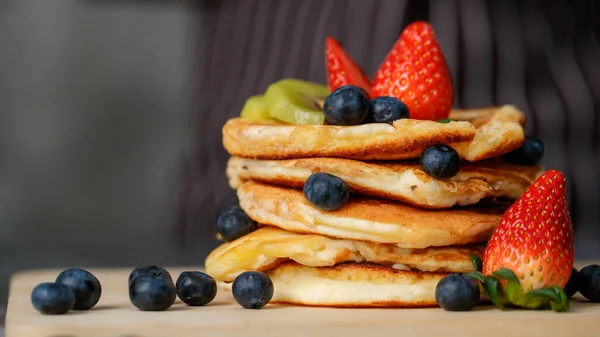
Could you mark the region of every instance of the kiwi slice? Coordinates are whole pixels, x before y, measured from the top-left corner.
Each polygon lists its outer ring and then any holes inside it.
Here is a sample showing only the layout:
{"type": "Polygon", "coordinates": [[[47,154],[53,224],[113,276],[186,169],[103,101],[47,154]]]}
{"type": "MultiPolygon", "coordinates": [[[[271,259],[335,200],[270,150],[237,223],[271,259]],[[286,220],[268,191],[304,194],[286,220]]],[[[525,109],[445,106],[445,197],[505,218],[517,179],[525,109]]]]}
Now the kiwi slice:
{"type": "Polygon", "coordinates": [[[328,87],[320,84],[302,80],[294,79],[284,79],[271,84],[268,88],[264,97],[267,109],[271,117],[286,123],[299,125],[302,124],[323,125],[325,120],[323,110],[323,103],[330,92],[328,87]]]}
{"type": "Polygon", "coordinates": [[[258,121],[272,120],[271,116],[270,116],[264,99],[264,95],[256,95],[248,98],[245,103],[242,109],[240,116],[241,118],[249,120],[258,121]]]}

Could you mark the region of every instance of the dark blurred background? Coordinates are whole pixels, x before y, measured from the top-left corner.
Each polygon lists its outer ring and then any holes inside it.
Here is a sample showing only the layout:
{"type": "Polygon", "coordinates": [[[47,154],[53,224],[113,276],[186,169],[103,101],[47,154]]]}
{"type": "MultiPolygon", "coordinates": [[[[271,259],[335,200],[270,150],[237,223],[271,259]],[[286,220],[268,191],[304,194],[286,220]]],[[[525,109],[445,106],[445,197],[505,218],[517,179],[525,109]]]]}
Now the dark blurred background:
{"type": "Polygon", "coordinates": [[[600,258],[599,151],[600,68],[599,23],[600,4],[596,1],[440,0],[187,0],[0,0],[0,304],[5,302],[9,274],[17,270],[44,267],[139,265],[149,263],[167,265],[201,265],[206,254],[216,246],[214,223],[217,212],[236,201],[224,174],[227,155],[221,145],[220,128],[227,118],[238,115],[247,96],[263,92],[270,83],[284,77],[296,77],[325,83],[324,41],[327,34],[336,37],[371,77],[405,26],[418,18],[432,22],[456,82],[456,107],[469,108],[488,105],[515,104],[529,116],[528,134],[542,138],[546,146],[544,165],[567,173],[578,258],[600,258]]]}

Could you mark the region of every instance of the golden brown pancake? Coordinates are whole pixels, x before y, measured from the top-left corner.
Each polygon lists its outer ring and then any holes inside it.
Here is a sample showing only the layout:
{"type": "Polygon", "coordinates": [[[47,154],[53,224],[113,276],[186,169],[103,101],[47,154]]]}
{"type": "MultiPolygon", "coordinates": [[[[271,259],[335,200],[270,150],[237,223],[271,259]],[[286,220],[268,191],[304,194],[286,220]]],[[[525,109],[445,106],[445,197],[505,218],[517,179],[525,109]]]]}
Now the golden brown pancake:
{"type": "Polygon", "coordinates": [[[404,248],[423,248],[434,246],[460,245],[483,242],[488,239],[505,211],[505,206],[486,206],[482,205],[440,210],[427,210],[414,207],[403,203],[381,199],[352,196],[347,204],[335,211],[329,212],[323,211],[315,207],[306,200],[302,191],[254,182],[246,182],[240,186],[237,192],[240,206],[251,218],[260,223],[279,227],[293,232],[319,234],[333,237],[384,243],[392,243],[404,248]]]}
{"type": "Polygon", "coordinates": [[[454,178],[442,180],[432,178],[421,169],[418,163],[402,162],[366,162],[337,158],[321,158],[278,160],[259,160],[236,157],[231,157],[227,166],[227,174],[230,186],[235,190],[244,182],[251,180],[300,189],[311,174],[318,172],[330,173],[344,180],[354,193],[400,201],[424,208],[437,209],[476,204],[483,198],[495,198],[502,197],[516,200],[543,172],[542,167],[516,165],[505,163],[499,160],[491,160],[474,163],[463,163],[459,172],[454,178]]]}
{"type": "Polygon", "coordinates": [[[470,256],[471,252],[482,258],[485,245],[441,247],[436,247],[421,249],[411,249],[401,248],[394,245],[346,239],[339,239],[313,234],[298,234],[274,227],[268,226],[259,229],[234,241],[222,244],[210,253],[205,262],[206,271],[217,280],[231,282],[241,273],[247,271],[264,271],[291,260],[305,266],[318,267],[332,266],[347,262],[361,263],[366,262],[387,266],[399,270],[414,270],[432,272],[465,272],[474,271],[470,256]]]}
{"type": "Polygon", "coordinates": [[[455,121],[448,123],[439,123],[435,121],[408,119],[397,120],[392,125],[384,123],[373,123],[354,126],[312,125],[293,125],[274,122],[258,122],[235,118],[228,120],[222,129],[224,147],[233,156],[258,159],[291,159],[321,157],[344,158],[362,160],[401,160],[418,158],[422,151],[431,145],[446,144],[455,147],[462,157],[472,162],[500,155],[519,147],[524,140],[523,125],[525,121],[524,115],[512,105],[476,110],[458,110],[452,113],[450,117],[456,119],[467,119],[471,121],[455,121]]]}
{"type": "MultiPolygon", "coordinates": [[[[396,270],[394,268],[367,263],[345,263],[330,267],[307,267],[294,262],[286,262],[264,272],[272,279],[274,287],[274,293],[271,303],[283,303],[299,305],[330,307],[396,307],[400,308],[417,307],[436,307],[435,290],[438,283],[447,273],[396,270]]],[[[230,291],[231,283],[218,282],[221,290],[230,291]]]]}

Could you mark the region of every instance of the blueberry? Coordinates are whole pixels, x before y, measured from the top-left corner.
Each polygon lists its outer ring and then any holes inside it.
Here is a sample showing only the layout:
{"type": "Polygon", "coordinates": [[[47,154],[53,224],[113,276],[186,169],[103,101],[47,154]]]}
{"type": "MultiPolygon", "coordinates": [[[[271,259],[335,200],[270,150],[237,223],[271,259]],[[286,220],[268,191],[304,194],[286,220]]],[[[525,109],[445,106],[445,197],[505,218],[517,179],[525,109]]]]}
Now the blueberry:
{"type": "Polygon", "coordinates": [[[337,89],[328,96],[325,101],[323,107],[325,118],[331,125],[342,125],[346,126],[353,125],[358,125],[364,122],[371,110],[371,105],[368,97],[365,91],[358,87],[350,85],[346,85],[337,89]]]}
{"type": "Polygon", "coordinates": [[[467,311],[473,308],[478,302],[480,298],[480,289],[475,280],[468,276],[461,274],[454,273],[444,277],[436,286],[435,295],[436,301],[441,308],[450,311],[467,311]]]}
{"type": "Polygon", "coordinates": [[[527,137],[521,147],[518,148],[502,156],[503,160],[511,163],[525,165],[535,165],[539,163],[543,157],[545,151],[543,142],[539,139],[530,137],[527,137]]]}
{"type": "Polygon", "coordinates": [[[578,291],[579,285],[579,273],[576,268],[572,268],[572,273],[568,281],[563,290],[564,290],[568,298],[570,298],[578,291]]]}
{"type": "Polygon", "coordinates": [[[445,145],[435,145],[430,147],[429,147],[422,152],[420,156],[420,165],[424,172],[437,179],[447,179],[453,177],[459,172],[461,164],[461,159],[457,151],[450,147],[445,145]]]}
{"type": "Polygon", "coordinates": [[[242,209],[237,205],[228,208],[220,214],[217,220],[217,230],[223,240],[227,242],[233,241],[256,230],[257,228],[257,223],[248,216],[243,209],[242,209]]]}
{"type": "Polygon", "coordinates": [[[176,297],[176,291],[172,279],[166,277],[161,275],[141,274],[134,278],[129,288],[129,297],[132,304],[139,309],[143,311],[161,311],[166,310],[174,304],[176,297]]]}
{"type": "Polygon", "coordinates": [[[176,289],[177,295],[181,301],[191,306],[202,306],[211,302],[215,297],[217,293],[217,287],[214,278],[204,273],[196,271],[184,271],[179,276],[176,283],[176,289]]]}
{"type": "Polygon", "coordinates": [[[72,309],[76,302],[75,295],[71,289],[63,284],[49,283],[41,283],[32,290],[31,297],[31,302],[35,309],[44,314],[62,314],[66,313],[72,309]]]}
{"type": "Polygon", "coordinates": [[[392,125],[393,121],[405,118],[409,118],[409,109],[403,102],[398,99],[394,97],[380,96],[372,100],[372,109],[370,117],[368,118],[369,122],[382,123],[388,123],[392,125]]]}
{"type": "Polygon", "coordinates": [[[326,211],[333,211],[338,209],[348,202],[350,194],[347,184],[341,179],[328,173],[323,172],[319,172],[311,175],[305,182],[303,189],[304,196],[311,204],[320,209],[326,211]]]}
{"type": "Polygon", "coordinates": [[[150,265],[150,266],[137,267],[130,273],[128,281],[128,285],[130,286],[134,279],[141,275],[149,275],[155,277],[164,277],[172,282],[172,278],[170,274],[167,270],[162,267],[150,265]]]}
{"type": "Polygon", "coordinates": [[[73,268],[62,271],[57,277],[54,283],[62,284],[69,287],[75,295],[76,300],[73,309],[76,310],[88,310],[94,307],[98,302],[101,296],[102,290],[100,282],[96,277],[86,270],[73,268]]]}
{"type": "Polygon", "coordinates": [[[273,284],[269,276],[262,272],[252,271],[241,273],[236,277],[232,285],[232,293],[234,298],[239,305],[247,309],[260,309],[270,302],[273,296],[274,290],[273,284]]]}
{"type": "Polygon", "coordinates": [[[589,265],[583,268],[579,272],[579,285],[578,290],[584,297],[593,302],[600,302],[600,265],[595,264],[593,265],[589,265]]]}

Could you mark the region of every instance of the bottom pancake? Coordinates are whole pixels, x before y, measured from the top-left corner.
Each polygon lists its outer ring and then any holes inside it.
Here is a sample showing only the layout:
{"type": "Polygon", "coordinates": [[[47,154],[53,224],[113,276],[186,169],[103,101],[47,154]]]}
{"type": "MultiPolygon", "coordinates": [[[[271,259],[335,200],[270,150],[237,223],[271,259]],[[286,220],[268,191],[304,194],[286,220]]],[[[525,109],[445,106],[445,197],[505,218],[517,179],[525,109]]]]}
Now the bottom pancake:
{"type": "MultiPolygon", "coordinates": [[[[271,279],[274,285],[274,293],[271,303],[280,303],[311,306],[334,307],[388,307],[405,308],[436,307],[435,290],[438,283],[447,273],[397,270],[389,267],[366,263],[344,263],[329,267],[307,267],[294,262],[287,262],[265,272],[271,279]]],[[[231,283],[219,283],[224,290],[231,290],[231,283]]]]}

